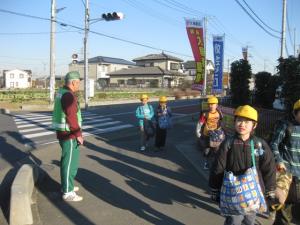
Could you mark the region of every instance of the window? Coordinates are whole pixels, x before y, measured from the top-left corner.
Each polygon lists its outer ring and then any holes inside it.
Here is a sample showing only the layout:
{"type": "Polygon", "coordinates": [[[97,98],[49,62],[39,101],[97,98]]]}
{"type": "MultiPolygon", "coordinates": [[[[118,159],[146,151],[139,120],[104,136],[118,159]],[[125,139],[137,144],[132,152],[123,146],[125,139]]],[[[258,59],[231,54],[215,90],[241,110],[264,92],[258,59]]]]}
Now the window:
{"type": "Polygon", "coordinates": [[[12,72],[10,75],[10,78],[14,78],[14,74],[12,72]]]}
{"type": "Polygon", "coordinates": [[[24,74],[19,74],[19,78],[24,78],[24,74]]]}
{"type": "Polygon", "coordinates": [[[10,82],[10,88],[14,88],[14,82],[10,82]]]}
{"type": "Polygon", "coordinates": [[[177,63],[170,63],[170,69],[173,70],[178,70],[179,68],[179,64],[177,63]]]}
{"type": "Polygon", "coordinates": [[[125,80],[118,80],[118,84],[120,85],[124,85],[125,84],[125,80]]]}

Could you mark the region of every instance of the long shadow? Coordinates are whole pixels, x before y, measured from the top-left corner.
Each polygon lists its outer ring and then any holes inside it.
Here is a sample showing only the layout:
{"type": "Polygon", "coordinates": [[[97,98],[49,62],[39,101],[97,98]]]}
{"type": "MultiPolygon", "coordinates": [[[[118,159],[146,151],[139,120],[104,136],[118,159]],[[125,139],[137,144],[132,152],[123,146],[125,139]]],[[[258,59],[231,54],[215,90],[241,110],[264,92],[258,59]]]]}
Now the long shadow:
{"type": "MultiPolygon", "coordinates": [[[[126,183],[138,192],[144,196],[154,201],[159,202],[165,204],[170,204],[170,206],[173,202],[177,202],[180,204],[190,205],[194,208],[198,207],[206,210],[211,212],[219,214],[218,210],[206,203],[207,202],[211,202],[209,198],[201,196],[193,192],[183,189],[178,186],[156,177],[145,173],[133,167],[117,161],[111,160],[104,160],[96,156],[88,155],[88,157],[96,161],[102,165],[120,174],[128,179],[126,183]]],[[[205,188],[203,184],[203,189],[205,188]]]]}
{"type": "MultiPolygon", "coordinates": [[[[61,211],[73,224],[91,225],[95,225],[95,223],[90,220],[84,215],[72,206],[69,204],[63,201],[61,197],[61,188],[60,184],[50,177],[46,172],[42,171],[44,177],[37,182],[37,187],[40,193],[44,195],[51,204],[61,211]]],[[[48,221],[41,221],[45,224],[47,224],[50,222],[48,221]]],[[[47,218],[50,219],[52,218],[47,218]]]]}
{"type": "Polygon", "coordinates": [[[111,184],[109,180],[102,177],[95,173],[85,169],[80,168],[78,171],[77,179],[83,187],[95,196],[112,205],[119,208],[131,211],[131,212],[140,217],[153,224],[160,225],[183,225],[182,223],[161,213],[142,201],[135,197],[129,194],[123,190],[111,184]],[[91,181],[93,182],[87,182],[87,180],[91,181]]]}
{"type": "MultiPolygon", "coordinates": [[[[6,138],[0,136],[1,156],[2,159],[13,167],[5,175],[1,181],[0,190],[0,202],[1,210],[0,217],[4,216],[5,218],[6,221],[2,221],[4,218],[1,218],[0,219],[1,224],[8,224],[6,223],[9,219],[9,210],[10,192],[10,188],[17,172],[20,167],[24,164],[30,164],[41,165],[42,161],[29,152],[25,152],[17,148],[13,145],[7,142],[6,138]]],[[[65,203],[61,200],[60,191],[60,184],[55,181],[47,175],[43,177],[46,173],[43,169],[39,168],[40,173],[39,179],[36,186],[40,193],[46,196],[49,201],[56,207],[62,211],[74,224],[83,224],[90,225],[94,224],[87,218],[77,210],[73,207],[65,203]],[[59,193],[59,197],[53,198],[49,194],[49,190],[56,190],[56,193],[59,193]]],[[[12,137],[17,141],[23,144],[23,139],[20,140],[19,133],[12,131],[7,132],[7,134],[12,137]]],[[[4,163],[2,162],[0,166],[4,166],[4,163]]]]}
{"type": "MultiPolygon", "coordinates": [[[[167,169],[161,166],[155,165],[148,162],[133,158],[107,149],[101,148],[90,142],[86,141],[85,142],[85,146],[90,150],[91,150],[105,154],[119,160],[127,163],[150,171],[171,178],[200,188],[200,182],[196,182],[191,180],[190,178],[190,174],[188,174],[192,171],[183,170],[176,172],[167,169]]],[[[180,158],[175,162],[180,161],[183,169],[184,168],[188,165],[182,158],[180,158]],[[186,163],[185,165],[182,164],[186,163]]],[[[152,153],[144,153],[147,154],[154,154],[152,153]]],[[[130,151],[132,150],[127,150],[130,151]]]]}

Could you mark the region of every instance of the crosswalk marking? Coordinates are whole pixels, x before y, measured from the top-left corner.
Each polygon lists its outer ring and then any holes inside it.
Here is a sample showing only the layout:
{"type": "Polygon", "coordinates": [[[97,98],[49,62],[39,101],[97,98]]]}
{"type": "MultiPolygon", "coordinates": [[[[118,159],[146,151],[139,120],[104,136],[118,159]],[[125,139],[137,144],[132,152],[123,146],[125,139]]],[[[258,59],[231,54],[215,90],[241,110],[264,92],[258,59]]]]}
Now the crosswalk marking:
{"type": "MultiPolygon", "coordinates": [[[[24,139],[25,144],[35,143],[40,144],[48,144],[52,143],[57,140],[55,135],[56,131],[52,129],[52,113],[30,113],[28,114],[24,114],[14,115],[14,120],[17,127],[19,131],[24,139]]],[[[83,136],[87,136],[109,132],[117,131],[122,129],[129,128],[135,126],[128,123],[115,120],[108,116],[112,116],[115,114],[103,115],[99,115],[94,113],[84,112],[82,114],[83,120],[83,124],[82,128],[83,132],[83,136]]],[[[127,114],[129,113],[120,113],[120,115],[127,114]]]]}

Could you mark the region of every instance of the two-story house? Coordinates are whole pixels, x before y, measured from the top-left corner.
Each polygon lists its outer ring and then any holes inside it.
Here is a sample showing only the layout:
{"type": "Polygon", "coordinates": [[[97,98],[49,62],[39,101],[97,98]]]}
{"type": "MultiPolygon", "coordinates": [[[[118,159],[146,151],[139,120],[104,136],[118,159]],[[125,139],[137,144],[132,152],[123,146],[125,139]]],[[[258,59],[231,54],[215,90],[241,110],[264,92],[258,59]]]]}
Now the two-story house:
{"type": "Polygon", "coordinates": [[[23,70],[16,69],[12,70],[3,70],[4,84],[4,88],[18,88],[22,89],[27,88],[31,88],[32,86],[32,74],[31,70],[23,70]]]}
{"type": "Polygon", "coordinates": [[[163,52],[159,54],[151,54],[133,59],[137,67],[134,68],[124,69],[114,72],[109,73],[111,86],[123,86],[128,87],[132,86],[139,87],[175,87],[179,85],[184,81],[185,75],[181,71],[181,64],[183,60],[173,56],[166,54],[163,52]]]}
{"type": "MultiPolygon", "coordinates": [[[[104,86],[108,84],[110,76],[107,74],[123,69],[127,69],[135,66],[135,63],[122,59],[102,56],[99,56],[88,59],[88,64],[89,64],[88,68],[89,70],[88,74],[89,78],[95,80],[99,84],[104,86]]],[[[77,71],[80,73],[80,77],[84,79],[84,61],[80,61],[76,64],[72,64],[74,63],[69,64],[69,71],[77,71]]]]}

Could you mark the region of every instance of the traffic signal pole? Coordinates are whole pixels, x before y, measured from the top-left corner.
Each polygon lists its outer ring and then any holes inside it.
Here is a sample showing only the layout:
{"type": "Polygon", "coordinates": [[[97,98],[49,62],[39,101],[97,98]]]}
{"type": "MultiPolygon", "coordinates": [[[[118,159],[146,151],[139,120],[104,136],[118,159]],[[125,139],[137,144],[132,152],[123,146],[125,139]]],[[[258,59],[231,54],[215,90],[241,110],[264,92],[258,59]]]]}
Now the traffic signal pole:
{"type": "Polygon", "coordinates": [[[88,59],[87,55],[88,41],[89,23],[89,0],[86,0],[85,3],[85,28],[84,45],[84,94],[85,110],[89,109],[88,108],[88,100],[89,102],[88,95],[88,87],[89,83],[88,74],[88,59]]]}

